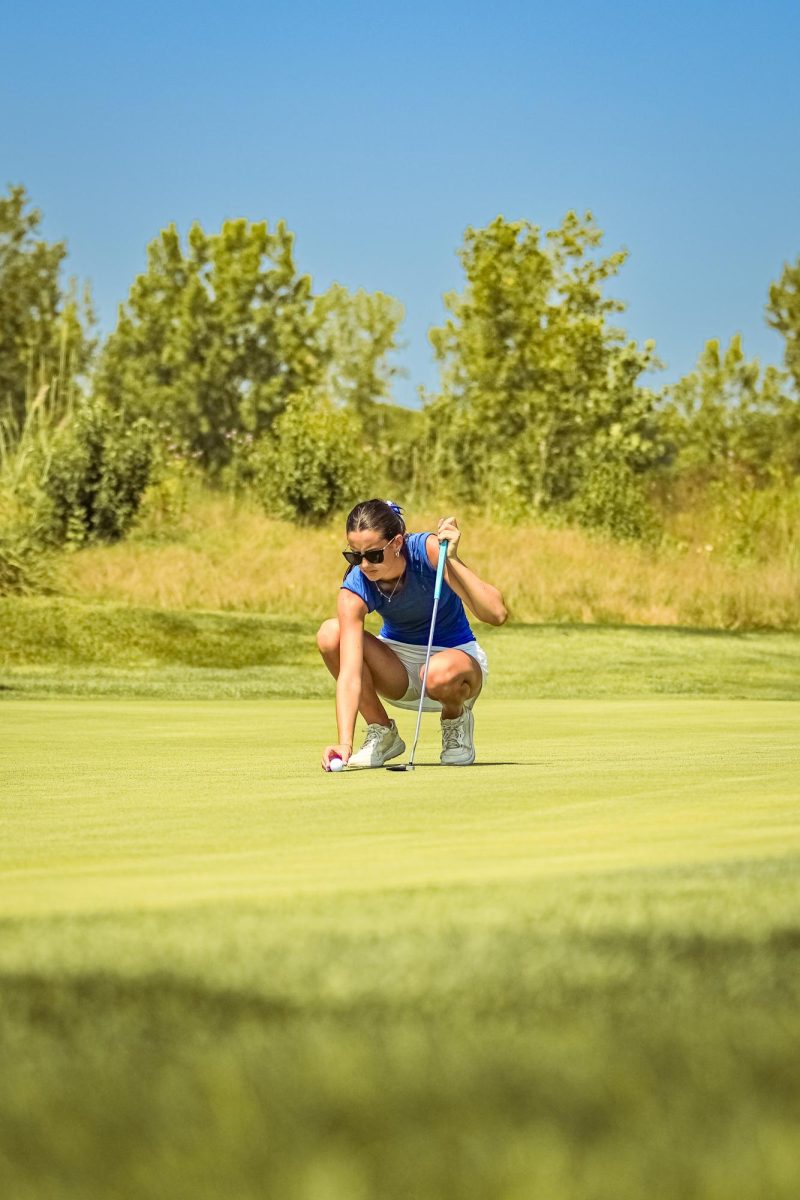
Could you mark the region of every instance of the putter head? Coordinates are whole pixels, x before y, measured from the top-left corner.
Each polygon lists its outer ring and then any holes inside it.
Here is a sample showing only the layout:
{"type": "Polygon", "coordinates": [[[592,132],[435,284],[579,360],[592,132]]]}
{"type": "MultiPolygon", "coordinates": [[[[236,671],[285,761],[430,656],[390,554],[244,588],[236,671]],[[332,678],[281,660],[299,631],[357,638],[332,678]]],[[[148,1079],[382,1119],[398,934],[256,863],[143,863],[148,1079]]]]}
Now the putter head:
{"type": "Polygon", "coordinates": [[[409,764],[389,765],[384,769],[389,771],[398,772],[414,771],[414,767],[413,763],[407,763],[409,764]]]}

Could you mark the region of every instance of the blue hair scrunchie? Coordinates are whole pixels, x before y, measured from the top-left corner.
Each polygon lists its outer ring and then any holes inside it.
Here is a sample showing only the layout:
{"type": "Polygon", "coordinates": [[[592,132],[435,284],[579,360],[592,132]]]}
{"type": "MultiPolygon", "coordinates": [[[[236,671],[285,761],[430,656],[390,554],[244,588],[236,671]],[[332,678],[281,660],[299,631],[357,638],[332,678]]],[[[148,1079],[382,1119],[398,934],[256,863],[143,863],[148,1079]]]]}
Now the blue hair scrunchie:
{"type": "Polygon", "coordinates": [[[385,502],[389,508],[393,511],[400,517],[402,516],[403,510],[396,502],[387,500],[385,502]]]}

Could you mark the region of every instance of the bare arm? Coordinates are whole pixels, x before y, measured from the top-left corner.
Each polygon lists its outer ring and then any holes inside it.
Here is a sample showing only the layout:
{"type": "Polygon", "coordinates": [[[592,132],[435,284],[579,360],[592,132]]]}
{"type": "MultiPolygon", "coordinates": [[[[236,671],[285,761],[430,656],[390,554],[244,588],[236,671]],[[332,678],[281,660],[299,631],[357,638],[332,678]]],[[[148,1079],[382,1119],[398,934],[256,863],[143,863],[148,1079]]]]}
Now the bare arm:
{"type": "Polygon", "coordinates": [[[352,751],[353,739],[361,691],[363,663],[364,621],[367,614],[367,607],[362,599],[346,589],[340,589],[338,603],[338,615],[340,630],[340,670],[336,687],[336,707],[339,743],[352,751]]]}
{"type": "Polygon", "coordinates": [[[458,557],[458,545],[461,533],[454,517],[441,520],[437,534],[428,536],[426,549],[429,561],[434,568],[438,567],[439,553],[439,539],[446,539],[448,543],[445,571],[445,580],[474,615],[480,620],[493,625],[503,625],[508,615],[502,594],[497,588],[483,580],[458,557]]]}

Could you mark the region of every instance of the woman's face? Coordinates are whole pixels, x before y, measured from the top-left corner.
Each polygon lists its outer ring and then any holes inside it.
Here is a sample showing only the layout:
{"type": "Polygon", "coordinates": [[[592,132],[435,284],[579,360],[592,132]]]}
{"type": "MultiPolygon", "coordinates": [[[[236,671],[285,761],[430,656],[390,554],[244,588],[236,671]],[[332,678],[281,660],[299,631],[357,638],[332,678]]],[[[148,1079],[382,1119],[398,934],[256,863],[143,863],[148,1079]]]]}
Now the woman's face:
{"type": "Polygon", "coordinates": [[[383,550],[383,562],[375,564],[371,563],[364,557],[358,567],[369,580],[377,581],[394,577],[398,574],[399,554],[403,543],[402,533],[387,541],[386,537],[377,531],[364,530],[350,532],[347,538],[349,549],[363,553],[374,550],[383,550]]]}

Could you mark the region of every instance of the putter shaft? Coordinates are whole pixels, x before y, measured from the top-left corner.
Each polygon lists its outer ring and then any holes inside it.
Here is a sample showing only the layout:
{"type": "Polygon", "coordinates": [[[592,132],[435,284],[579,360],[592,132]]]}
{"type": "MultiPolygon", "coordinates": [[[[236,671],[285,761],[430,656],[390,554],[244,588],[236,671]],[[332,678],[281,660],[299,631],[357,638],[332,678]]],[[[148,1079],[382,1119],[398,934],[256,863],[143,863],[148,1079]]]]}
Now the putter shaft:
{"type": "Polygon", "coordinates": [[[448,540],[439,541],[440,550],[434,590],[434,600],[421,689],[421,693],[411,754],[406,769],[413,770],[414,758],[418,741],[424,702],[426,694],[427,680],[438,608],[447,554],[448,540]]]}

